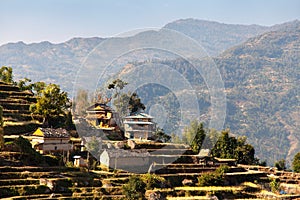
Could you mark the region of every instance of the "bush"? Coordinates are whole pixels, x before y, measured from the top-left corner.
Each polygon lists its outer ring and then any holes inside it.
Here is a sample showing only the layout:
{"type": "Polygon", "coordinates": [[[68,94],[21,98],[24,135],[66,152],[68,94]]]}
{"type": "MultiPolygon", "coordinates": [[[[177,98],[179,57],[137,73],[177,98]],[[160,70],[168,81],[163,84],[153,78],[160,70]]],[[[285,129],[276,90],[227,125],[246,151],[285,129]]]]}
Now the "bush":
{"type": "Polygon", "coordinates": [[[122,193],[124,194],[126,199],[131,200],[137,200],[144,199],[144,197],[145,189],[146,185],[139,176],[134,175],[130,177],[128,183],[124,185],[123,185],[122,189],[122,193]]]}
{"type": "Polygon", "coordinates": [[[204,174],[199,177],[198,178],[198,182],[199,186],[223,186],[224,184],[224,176],[223,178],[224,173],[225,173],[229,171],[229,167],[224,165],[225,166],[220,166],[215,172],[209,173],[204,174]]]}
{"type": "Polygon", "coordinates": [[[44,157],[33,149],[30,142],[26,139],[20,136],[14,140],[14,144],[19,148],[21,153],[25,154],[27,156],[22,156],[22,157],[21,161],[28,165],[44,165],[45,163],[45,161],[44,157]]]}
{"type": "Polygon", "coordinates": [[[142,178],[142,181],[146,184],[146,188],[147,190],[151,190],[155,188],[161,188],[165,187],[166,183],[166,180],[164,178],[154,174],[147,173],[147,174],[142,175],[141,180],[142,178]]]}

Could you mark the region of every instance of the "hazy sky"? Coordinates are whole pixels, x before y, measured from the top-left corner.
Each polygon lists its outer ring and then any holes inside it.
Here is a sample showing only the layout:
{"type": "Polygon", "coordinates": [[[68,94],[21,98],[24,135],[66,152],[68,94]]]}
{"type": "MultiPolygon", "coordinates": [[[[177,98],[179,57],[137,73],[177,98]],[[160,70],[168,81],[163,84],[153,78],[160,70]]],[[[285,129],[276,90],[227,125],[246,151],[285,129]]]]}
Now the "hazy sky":
{"type": "Polygon", "coordinates": [[[45,41],[45,40],[56,43],[63,42],[74,37],[90,37],[95,36],[102,37],[106,37],[140,28],[157,27],[161,27],[166,24],[175,20],[185,18],[191,18],[202,19],[235,24],[249,24],[272,25],[298,19],[300,19],[300,0],[117,0],[11,0],[0,0],[0,45],[4,43],[22,41],[26,43],[45,41]]]}

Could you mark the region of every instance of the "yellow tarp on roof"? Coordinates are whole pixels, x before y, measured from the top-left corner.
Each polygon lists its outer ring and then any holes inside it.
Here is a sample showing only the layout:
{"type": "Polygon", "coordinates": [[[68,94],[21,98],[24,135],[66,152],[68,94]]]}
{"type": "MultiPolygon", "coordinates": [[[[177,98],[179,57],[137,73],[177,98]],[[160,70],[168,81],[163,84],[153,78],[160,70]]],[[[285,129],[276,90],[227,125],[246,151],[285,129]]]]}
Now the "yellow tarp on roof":
{"type": "Polygon", "coordinates": [[[39,136],[44,137],[44,133],[38,128],[33,134],[35,136],[39,136]]]}
{"type": "Polygon", "coordinates": [[[97,106],[97,108],[96,106],[94,110],[102,110],[104,109],[100,106],[97,106]]]}

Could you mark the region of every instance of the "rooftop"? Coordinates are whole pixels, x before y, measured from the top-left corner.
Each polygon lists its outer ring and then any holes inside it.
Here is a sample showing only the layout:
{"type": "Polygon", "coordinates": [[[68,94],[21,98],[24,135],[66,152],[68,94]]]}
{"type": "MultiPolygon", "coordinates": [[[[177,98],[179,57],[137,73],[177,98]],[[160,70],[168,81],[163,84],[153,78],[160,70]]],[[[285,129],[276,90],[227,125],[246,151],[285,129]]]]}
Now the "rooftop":
{"type": "Polygon", "coordinates": [[[144,113],[138,113],[125,117],[125,119],[131,119],[144,118],[148,118],[153,119],[153,117],[148,114],[144,113]]]}
{"type": "Polygon", "coordinates": [[[56,129],[50,128],[38,128],[33,134],[33,136],[38,136],[48,138],[69,138],[69,134],[67,130],[65,129],[60,128],[56,129]]]}

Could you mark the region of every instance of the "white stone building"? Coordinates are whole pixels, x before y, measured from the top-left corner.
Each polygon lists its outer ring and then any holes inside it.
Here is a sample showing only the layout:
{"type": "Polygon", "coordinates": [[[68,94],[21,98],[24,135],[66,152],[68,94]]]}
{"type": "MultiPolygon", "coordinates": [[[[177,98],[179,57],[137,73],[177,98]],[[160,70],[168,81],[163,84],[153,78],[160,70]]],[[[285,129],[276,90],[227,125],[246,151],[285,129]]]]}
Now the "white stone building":
{"type": "Polygon", "coordinates": [[[139,113],[125,117],[124,124],[125,133],[125,137],[129,139],[147,139],[151,137],[152,137],[155,132],[156,128],[156,124],[153,121],[153,117],[145,113],[139,113]]]}
{"type": "Polygon", "coordinates": [[[140,167],[140,169],[144,167],[148,168],[149,166],[149,158],[150,154],[145,150],[134,150],[114,149],[105,149],[100,156],[100,161],[101,165],[103,165],[109,168],[116,169],[121,169],[129,171],[137,171],[140,167]]]}

